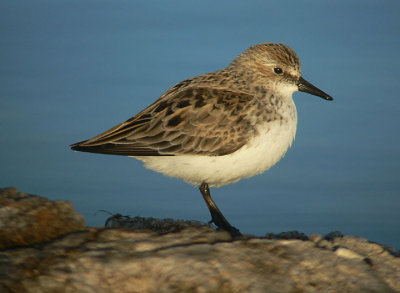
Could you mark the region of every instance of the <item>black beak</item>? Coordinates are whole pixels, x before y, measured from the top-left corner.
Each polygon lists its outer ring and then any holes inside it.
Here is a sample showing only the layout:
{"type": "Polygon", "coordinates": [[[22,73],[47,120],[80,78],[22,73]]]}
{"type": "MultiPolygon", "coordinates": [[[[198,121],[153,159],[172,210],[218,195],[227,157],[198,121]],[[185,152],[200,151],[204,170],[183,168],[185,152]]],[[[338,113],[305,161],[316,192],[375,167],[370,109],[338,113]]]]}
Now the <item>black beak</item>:
{"type": "Polygon", "coordinates": [[[298,89],[300,91],[308,93],[313,95],[318,96],[326,100],[333,100],[333,98],[329,95],[316,87],[301,77],[300,77],[297,83],[298,89]]]}

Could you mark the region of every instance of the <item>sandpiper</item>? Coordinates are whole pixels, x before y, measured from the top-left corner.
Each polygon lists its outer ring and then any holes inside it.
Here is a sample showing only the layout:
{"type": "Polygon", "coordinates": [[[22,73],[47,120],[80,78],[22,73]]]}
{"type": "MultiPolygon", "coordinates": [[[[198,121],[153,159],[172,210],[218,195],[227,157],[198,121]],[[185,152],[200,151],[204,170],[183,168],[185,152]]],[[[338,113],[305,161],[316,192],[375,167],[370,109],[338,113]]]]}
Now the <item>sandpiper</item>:
{"type": "Polygon", "coordinates": [[[259,174],[269,169],[281,159],[294,140],[297,126],[297,114],[292,95],[294,91],[303,91],[327,100],[333,100],[333,98],[302,78],[300,62],[296,53],[287,45],[275,43],[262,43],[249,48],[239,55],[230,65],[223,69],[184,80],[171,88],[149,106],[133,117],[91,139],[72,144],[71,148],[78,151],[129,156],[143,161],[146,167],[167,175],[180,178],[199,187],[211,214],[212,220],[217,227],[229,231],[234,237],[242,234],[227,221],[211,197],[209,187],[217,187],[259,174]]]}

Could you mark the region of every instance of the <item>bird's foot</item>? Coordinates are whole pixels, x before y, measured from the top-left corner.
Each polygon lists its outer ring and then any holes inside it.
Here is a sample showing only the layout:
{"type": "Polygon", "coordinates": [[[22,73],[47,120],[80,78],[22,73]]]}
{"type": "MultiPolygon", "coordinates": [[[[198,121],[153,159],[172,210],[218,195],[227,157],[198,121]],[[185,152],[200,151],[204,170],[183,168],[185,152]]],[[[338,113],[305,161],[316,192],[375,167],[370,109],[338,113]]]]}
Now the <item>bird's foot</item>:
{"type": "Polygon", "coordinates": [[[213,217],[214,218],[209,221],[209,224],[213,223],[214,224],[217,226],[217,230],[224,230],[230,233],[232,237],[238,237],[242,235],[240,231],[240,230],[233,226],[228,222],[224,219],[218,219],[218,220],[213,217]]]}

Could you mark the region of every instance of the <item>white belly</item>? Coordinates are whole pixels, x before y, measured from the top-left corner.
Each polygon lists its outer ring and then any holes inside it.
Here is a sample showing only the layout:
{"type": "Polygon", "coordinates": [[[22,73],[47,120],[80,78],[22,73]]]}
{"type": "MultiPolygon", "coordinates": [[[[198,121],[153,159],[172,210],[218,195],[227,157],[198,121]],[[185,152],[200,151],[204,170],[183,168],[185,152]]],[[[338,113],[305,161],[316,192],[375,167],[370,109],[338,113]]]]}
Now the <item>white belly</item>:
{"type": "Polygon", "coordinates": [[[255,137],[246,145],[232,154],[221,156],[179,155],[181,156],[144,156],[134,157],[144,162],[145,167],[169,176],[181,178],[187,182],[198,186],[204,182],[216,187],[235,182],[243,178],[247,178],[263,172],[269,169],[281,159],[291,145],[295,137],[297,122],[297,117],[292,117],[296,119],[281,125],[279,121],[270,122],[259,129],[259,136],[255,137]]]}

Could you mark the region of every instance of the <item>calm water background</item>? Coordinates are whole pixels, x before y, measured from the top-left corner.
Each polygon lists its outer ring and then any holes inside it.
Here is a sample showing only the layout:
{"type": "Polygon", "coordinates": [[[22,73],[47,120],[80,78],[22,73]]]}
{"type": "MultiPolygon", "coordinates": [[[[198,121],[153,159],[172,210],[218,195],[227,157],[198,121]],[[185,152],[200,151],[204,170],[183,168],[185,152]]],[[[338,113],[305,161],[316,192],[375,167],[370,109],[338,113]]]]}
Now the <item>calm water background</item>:
{"type": "Polygon", "coordinates": [[[294,93],[299,119],[296,141],[283,160],[266,173],[222,188],[212,190],[214,199],[229,220],[243,232],[260,235],[297,229],[306,233],[326,233],[337,230],[400,248],[400,95],[400,1],[260,1],[0,1],[0,187],[14,186],[23,191],[55,199],[70,200],[90,225],[102,225],[108,215],[94,213],[101,209],[122,214],[208,221],[210,217],[198,189],[178,179],[169,178],[143,168],[140,162],[129,158],[73,152],[68,147],[71,143],[90,138],[135,114],[153,101],[171,86],[185,78],[223,68],[249,45],[269,41],[286,43],[296,50],[301,59],[304,77],[334,97],[336,101],[330,102],[302,93],[294,93]]]}

